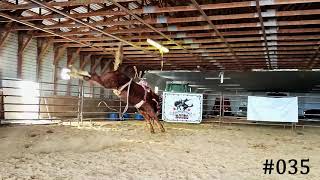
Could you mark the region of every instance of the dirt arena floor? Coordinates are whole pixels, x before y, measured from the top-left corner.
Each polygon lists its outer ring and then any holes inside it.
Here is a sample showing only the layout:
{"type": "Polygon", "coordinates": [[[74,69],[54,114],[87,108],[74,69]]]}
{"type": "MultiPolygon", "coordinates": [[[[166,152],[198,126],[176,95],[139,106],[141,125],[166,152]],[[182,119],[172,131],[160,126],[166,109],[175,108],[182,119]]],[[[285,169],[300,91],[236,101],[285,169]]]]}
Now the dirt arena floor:
{"type": "Polygon", "coordinates": [[[164,133],[150,134],[146,128],[144,122],[133,121],[115,122],[97,123],[93,126],[87,126],[82,128],[59,125],[51,125],[0,127],[0,179],[87,179],[130,179],[134,180],[141,179],[206,179],[238,180],[263,179],[309,179],[315,180],[320,179],[320,128],[309,128],[303,129],[299,128],[293,132],[291,128],[256,126],[224,125],[220,127],[209,124],[192,125],[186,124],[164,124],[168,132],[164,133]],[[266,159],[283,160],[295,159],[299,160],[309,158],[310,173],[306,175],[291,175],[287,174],[281,175],[265,175],[262,169],[262,165],[266,159]]]}

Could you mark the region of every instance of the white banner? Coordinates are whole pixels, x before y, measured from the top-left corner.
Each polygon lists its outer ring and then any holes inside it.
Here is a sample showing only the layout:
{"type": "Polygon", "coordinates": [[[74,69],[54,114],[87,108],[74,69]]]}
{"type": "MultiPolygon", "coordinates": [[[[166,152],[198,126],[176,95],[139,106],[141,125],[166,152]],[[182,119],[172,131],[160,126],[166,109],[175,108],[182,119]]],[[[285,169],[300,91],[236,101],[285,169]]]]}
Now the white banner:
{"type": "Polygon", "coordinates": [[[281,122],[298,122],[298,98],[296,97],[283,97],[279,98],[263,97],[248,96],[248,105],[247,118],[248,120],[259,121],[281,122]]]}
{"type": "Polygon", "coordinates": [[[164,92],[163,94],[162,115],[162,119],[167,122],[174,122],[195,123],[199,123],[202,121],[202,117],[203,95],[201,94],[182,93],[178,93],[164,92]]]}

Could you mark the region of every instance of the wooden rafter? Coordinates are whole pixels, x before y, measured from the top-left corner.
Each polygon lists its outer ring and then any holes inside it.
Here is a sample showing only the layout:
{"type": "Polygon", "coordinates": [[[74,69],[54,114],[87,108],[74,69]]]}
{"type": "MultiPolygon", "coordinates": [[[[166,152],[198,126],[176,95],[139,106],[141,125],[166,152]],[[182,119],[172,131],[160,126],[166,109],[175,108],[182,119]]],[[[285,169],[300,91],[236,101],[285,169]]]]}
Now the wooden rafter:
{"type": "MultiPolygon", "coordinates": [[[[239,20],[243,19],[256,18],[257,14],[255,13],[242,13],[238,14],[220,15],[210,16],[207,17],[212,21],[222,20],[220,21],[228,20],[239,20]]],[[[108,25],[117,26],[126,26],[136,24],[143,24],[137,20],[113,21],[115,19],[119,16],[114,16],[109,19],[109,18],[105,21],[100,21],[90,24],[96,26],[104,26],[108,25]]],[[[284,11],[280,11],[271,16],[276,18],[279,17],[284,17],[308,15],[315,15],[320,14],[320,10],[316,9],[315,10],[311,9],[311,10],[284,11]]],[[[194,17],[186,17],[182,18],[166,17],[166,23],[169,24],[181,23],[206,21],[204,17],[200,16],[194,17]]],[[[58,23],[53,25],[43,26],[41,27],[51,29],[57,29],[65,27],[65,28],[80,27],[85,27],[84,25],[76,24],[71,24],[67,22],[62,23],[58,23]]],[[[89,17],[97,15],[103,16],[108,14],[104,11],[92,11],[94,12],[86,13],[74,14],[70,14],[71,17],[78,17],[76,18],[85,17],[89,17]]],[[[52,15],[42,16],[36,15],[38,16],[22,17],[15,17],[19,20],[29,20],[27,21],[38,20],[49,19],[56,18],[56,15],[52,15]]],[[[143,20],[149,24],[162,24],[157,18],[149,18],[143,20]]],[[[17,29],[32,30],[31,28],[24,27],[17,27],[17,29]]]]}
{"type": "Polygon", "coordinates": [[[261,26],[264,42],[266,50],[268,61],[268,68],[271,69],[272,69],[270,54],[268,43],[268,41],[266,31],[264,24],[264,21],[262,15],[260,4],[260,0],[256,0],[256,6],[259,18],[259,21],[261,26]]]}
{"type": "Polygon", "coordinates": [[[0,41],[0,48],[3,46],[6,40],[9,36],[12,28],[13,27],[13,23],[10,23],[6,25],[3,32],[1,32],[0,41]]]}
{"type": "MultiPolygon", "coordinates": [[[[251,1],[247,1],[243,2],[239,1],[241,2],[223,3],[208,4],[200,5],[200,7],[204,10],[226,9],[233,8],[244,8],[253,6],[251,1]]],[[[59,2],[44,3],[44,5],[52,7],[55,6],[63,7],[70,6],[80,6],[97,3],[105,3],[105,0],[77,0],[73,1],[59,2]]],[[[197,10],[194,6],[190,5],[186,6],[162,7],[154,7],[153,11],[150,13],[180,12],[193,11],[197,11],[197,10]]],[[[42,7],[40,5],[36,4],[28,3],[30,4],[21,4],[17,5],[4,3],[5,2],[0,2],[0,11],[8,10],[29,9],[40,7],[42,7]]],[[[320,2],[317,0],[279,0],[274,2],[274,5],[288,5],[292,4],[311,3],[315,3],[320,2]]],[[[145,9],[141,8],[139,9],[135,9],[132,13],[139,14],[143,14],[145,9]]],[[[117,2],[131,2],[135,0],[133,0],[117,0],[117,2]]],[[[113,12],[114,14],[118,13],[122,13],[119,15],[126,15],[126,13],[122,11],[115,11],[117,12],[113,12]]],[[[261,6],[267,6],[268,4],[263,5],[261,6]]]]}

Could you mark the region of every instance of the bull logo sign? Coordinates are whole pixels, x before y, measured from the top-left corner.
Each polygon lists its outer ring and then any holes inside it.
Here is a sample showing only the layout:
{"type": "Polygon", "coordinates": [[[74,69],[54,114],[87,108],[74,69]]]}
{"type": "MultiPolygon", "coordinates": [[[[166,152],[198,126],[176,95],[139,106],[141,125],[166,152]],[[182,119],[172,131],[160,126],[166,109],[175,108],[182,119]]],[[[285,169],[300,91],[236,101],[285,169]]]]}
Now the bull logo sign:
{"type": "Polygon", "coordinates": [[[193,104],[189,105],[185,103],[190,100],[188,99],[183,99],[185,100],[180,100],[175,102],[174,105],[175,106],[174,110],[181,110],[186,111],[188,109],[189,112],[191,110],[190,107],[193,107],[193,104]]]}
{"type": "Polygon", "coordinates": [[[203,98],[202,94],[184,93],[178,93],[164,92],[163,97],[163,102],[162,106],[163,111],[162,116],[163,120],[169,122],[174,122],[195,123],[200,123],[202,119],[202,104],[203,98]]]}

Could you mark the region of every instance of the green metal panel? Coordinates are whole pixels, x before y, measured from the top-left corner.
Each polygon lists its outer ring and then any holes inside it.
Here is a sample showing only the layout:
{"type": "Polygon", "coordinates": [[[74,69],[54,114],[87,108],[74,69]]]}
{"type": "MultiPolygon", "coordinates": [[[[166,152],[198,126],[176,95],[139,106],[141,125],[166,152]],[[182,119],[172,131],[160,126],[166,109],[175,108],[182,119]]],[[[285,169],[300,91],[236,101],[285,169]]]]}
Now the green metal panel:
{"type": "Polygon", "coordinates": [[[190,92],[190,86],[189,88],[188,84],[172,83],[168,83],[167,85],[166,83],[166,87],[165,91],[170,92],[190,92]]]}

